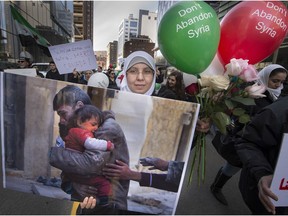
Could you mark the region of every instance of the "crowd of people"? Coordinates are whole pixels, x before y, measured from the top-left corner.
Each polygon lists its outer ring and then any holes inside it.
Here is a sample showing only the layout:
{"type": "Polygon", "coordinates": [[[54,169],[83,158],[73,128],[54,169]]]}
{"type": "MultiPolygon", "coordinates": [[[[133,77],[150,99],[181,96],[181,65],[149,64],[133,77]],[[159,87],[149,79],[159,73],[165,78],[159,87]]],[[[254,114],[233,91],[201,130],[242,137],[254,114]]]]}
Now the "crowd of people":
{"type": "Polygon", "coordinates": [[[75,68],[72,73],[64,74],[60,74],[54,61],[50,61],[49,64],[49,69],[46,74],[41,73],[36,65],[32,66],[33,61],[33,57],[30,53],[26,51],[22,51],[19,56],[18,64],[18,68],[22,69],[29,68],[35,68],[36,70],[36,77],[62,81],[65,81],[78,84],[82,84],[87,85],[89,80],[92,75],[98,72],[99,73],[103,73],[108,76],[107,77],[109,81],[107,88],[111,88],[119,91],[119,87],[116,82],[116,75],[120,72],[114,68],[110,66],[109,67],[105,72],[102,67],[103,66],[98,65],[97,69],[93,69],[84,71],[77,71],[75,68]]]}
{"type": "MultiPolygon", "coordinates": [[[[90,106],[91,100],[85,92],[76,86],[68,85],[59,91],[54,97],[53,106],[60,118],[59,129],[60,140],[65,148],[52,147],[50,154],[50,164],[62,170],[62,183],[61,188],[66,192],[71,194],[71,199],[81,201],[78,210],[78,214],[120,214],[127,213],[127,197],[130,180],[139,182],[139,186],[154,187],[160,189],[177,192],[181,177],[184,163],[180,161],[166,161],[159,158],[144,158],[139,162],[145,166],[152,166],[156,169],[168,172],[164,174],[155,174],[133,171],[129,167],[129,152],[124,134],[113,115],[97,111],[98,114],[88,116],[84,119],[79,116],[86,106],[90,106]],[[82,124],[95,126],[88,133],[79,132],[79,127],[86,129],[82,124]],[[80,145],[82,150],[74,151],[69,150],[71,138],[75,146],[80,145]],[[101,191],[101,187],[95,187],[96,183],[106,184],[109,179],[107,190],[101,191]],[[82,179],[79,175],[95,176],[92,180],[82,179]],[[78,128],[74,135],[69,134],[74,127],[78,128]],[[94,153],[83,151],[92,147],[94,153]],[[67,167],[67,158],[71,159],[67,167]],[[78,144],[75,140],[82,141],[78,144]],[[80,138],[75,136],[80,134],[80,138]]],[[[229,130],[225,136],[218,131],[212,141],[217,142],[224,142],[228,140],[232,146],[228,155],[221,155],[227,162],[220,168],[214,180],[211,184],[210,189],[215,198],[224,205],[229,205],[221,189],[231,177],[241,170],[239,186],[243,199],[253,214],[288,214],[287,207],[280,208],[273,205],[270,199],[278,200],[277,196],[269,189],[275,168],[283,134],[288,132],[288,96],[283,84],[287,84],[287,69],[277,64],[271,64],[262,69],[258,74],[257,82],[266,87],[265,97],[254,100],[256,105],[249,108],[252,121],[247,126],[235,121],[235,116],[230,116],[237,125],[232,126],[237,130],[229,130]]],[[[134,93],[185,101],[191,101],[184,87],[183,73],[175,68],[165,74],[156,67],[153,57],[144,51],[136,51],[129,55],[125,60],[121,74],[123,75],[120,84],[115,83],[117,75],[113,68],[109,68],[106,73],[109,79],[109,88],[134,93]],[[157,82],[162,86],[156,91],[157,82]]],[[[85,84],[93,74],[92,70],[84,71],[84,79],[75,69],[68,77],[69,82],[85,84]]],[[[60,75],[54,62],[50,62],[50,68],[45,78],[65,81],[64,76],[60,75]]],[[[198,118],[196,131],[205,132],[210,131],[211,123],[198,118]]],[[[27,68],[31,65],[32,55],[19,57],[19,68],[27,68]]],[[[102,68],[98,68],[96,72],[102,72],[102,68]]]]}

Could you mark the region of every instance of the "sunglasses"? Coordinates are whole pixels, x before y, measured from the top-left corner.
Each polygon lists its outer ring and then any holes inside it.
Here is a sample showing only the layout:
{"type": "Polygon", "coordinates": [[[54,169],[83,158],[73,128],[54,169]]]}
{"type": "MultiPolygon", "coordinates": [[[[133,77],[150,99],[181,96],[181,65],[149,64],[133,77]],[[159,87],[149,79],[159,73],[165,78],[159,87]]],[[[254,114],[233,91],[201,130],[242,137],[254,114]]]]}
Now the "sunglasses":
{"type": "Polygon", "coordinates": [[[22,60],[19,60],[18,63],[24,63],[26,61],[22,60]]]}

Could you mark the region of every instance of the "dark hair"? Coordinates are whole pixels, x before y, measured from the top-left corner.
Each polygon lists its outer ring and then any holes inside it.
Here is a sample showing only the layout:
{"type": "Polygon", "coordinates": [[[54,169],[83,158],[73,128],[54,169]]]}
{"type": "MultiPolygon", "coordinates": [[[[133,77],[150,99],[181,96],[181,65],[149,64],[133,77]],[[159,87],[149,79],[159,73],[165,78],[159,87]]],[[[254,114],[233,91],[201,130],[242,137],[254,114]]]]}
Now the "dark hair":
{"type": "Polygon", "coordinates": [[[270,77],[277,75],[279,73],[286,73],[288,75],[287,71],[283,68],[277,68],[273,70],[272,70],[269,76],[270,77]]]}
{"type": "Polygon", "coordinates": [[[70,129],[74,127],[79,127],[78,122],[79,121],[82,123],[94,117],[98,120],[98,126],[100,126],[104,121],[104,117],[103,113],[100,109],[93,105],[84,105],[75,111],[73,115],[70,119],[68,123],[67,128],[70,129]]]}
{"type": "Polygon", "coordinates": [[[59,107],[63,106],[64,105],[68,105],[74,107],[78,101],[84,102],[82,103],[85,104],[91,104],[91,101],[87,93],[86,94],[83,90],[76,86],[72,85],[67,85],[67,86],[61,89],[55,96],[53,100],[53,110],[55,111],[59,109],[59,107]]]}
{"type": "MultiPolygon", "coordinates": [[[[179,99],[184,100],[185,98],[185,88],[184,84],[183,75],[180,71],[176,70],[172,70],[172,72],[170,73],[168,77],[173,76],[176,78],[175,90],[174,88],[173,90],[176,94],[179,99]]],[[[167,87],[170,88],[168,84],[168,81],[167,83],[167,87]]]]}
{"type": "Polygon", "coordinates": [[[55,64],[55,62],[54,61],[50,61],[49,64],[55,64]]]}
{"type": "Polygon", "coordinates": [[[108,72],[106,73],[110,75],[112,71],[115,75],[115,71],[114,70],[109,68],[107,71],[108,72]]]}

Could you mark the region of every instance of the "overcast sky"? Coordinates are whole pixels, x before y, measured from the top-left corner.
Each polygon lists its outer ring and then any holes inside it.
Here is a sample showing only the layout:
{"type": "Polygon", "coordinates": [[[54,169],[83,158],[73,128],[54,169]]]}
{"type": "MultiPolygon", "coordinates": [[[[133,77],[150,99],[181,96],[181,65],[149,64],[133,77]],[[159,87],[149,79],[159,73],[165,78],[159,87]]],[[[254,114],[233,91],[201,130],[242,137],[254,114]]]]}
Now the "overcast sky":
{"type": "Polygon", "coordinates": [[[138,18],[139,14],[139,9],[148,10],[152,12],[156,12],[158,8],[158,1],[94,1],[94,30],[93,47],[94,51],[106,50],[108,43],[114,40],[118,40],[118,28],[121,22],[124,18],[128,18],[129,14],[133,14],[133,18],[138,18]]]}

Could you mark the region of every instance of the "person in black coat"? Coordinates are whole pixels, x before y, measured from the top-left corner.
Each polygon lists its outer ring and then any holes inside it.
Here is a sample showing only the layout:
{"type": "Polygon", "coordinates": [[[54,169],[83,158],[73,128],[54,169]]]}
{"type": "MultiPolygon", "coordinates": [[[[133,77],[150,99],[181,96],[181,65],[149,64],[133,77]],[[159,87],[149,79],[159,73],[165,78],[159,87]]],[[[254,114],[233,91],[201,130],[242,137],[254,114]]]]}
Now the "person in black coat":
{"type": "Polygon", "coordinates": [[[108,88],[119,90],[119,87],[117,86],[116,79],[116,75],[114,70],[109,68],[107,71],[106,75],[108,76],[109,82],[108,88]]]}
{"type": "MultiPolygon", "coordinates": [[[[219,132],[217,132],[212,142],[214,146],[221,142],[226,142],[225,150],[221,149],[221,156],[226,160],[226,164],[220,168],[210,188],[211,192],[219,202],[225,205],[229,205],[225,197],[222,192],[222,188],[231,177],[241,170],[242,165],[240,160],[235,150],[234,144],[241,136],[245,125],[238,122],[237,118],[233,117],[233,125],[228,127],[228,135],[223,135],[219,132]],[[226,144],[229,142],[231,145],[226,144]]],[[[280,96],[283,85],[287,77],[287,70],[283,66],[276,64],[271,64],[262,69],[259,73],[257,83],[264,85],[266,87],[266,91],[264,93],[265,97],[255,99],[256,106],[250,107],[246,107],[246,109],[249,109],[250,116],[252,117],[263,108],[277,100],[280,96]]]]}
{"type": "Polygon", "coordinates": [[[51,79],[56,80],[64,81],[65,79],[64,75],[61,75],[58,70],[56,66],[55,62],[52,61],[50,62],[49,63],[50,70],[47,72],[46,77],[47,79],[51,79]]]}
{"type": "Polygon", "coordinates": [[[236,143],[235,147],[243,165],[239,182],[239,186],[243,199],[253,214],[288,214],[288,207],[275,207],[269,198],[276,200],[277,196],[269,189],[271,183],[281,145],[283,134],[288,132],[288,97],[284,97],[261,110],[253,119],[246,129],[241,139],[236,143]]]}

